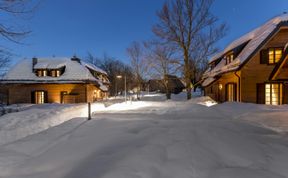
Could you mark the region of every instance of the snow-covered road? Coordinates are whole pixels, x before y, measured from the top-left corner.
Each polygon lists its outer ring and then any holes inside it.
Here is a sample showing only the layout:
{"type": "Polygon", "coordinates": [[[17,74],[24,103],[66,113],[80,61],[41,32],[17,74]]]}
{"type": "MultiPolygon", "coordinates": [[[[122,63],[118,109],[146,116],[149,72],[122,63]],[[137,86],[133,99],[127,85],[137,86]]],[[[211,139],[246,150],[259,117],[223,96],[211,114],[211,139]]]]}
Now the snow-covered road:
{"type": "Polygon", "coordinates": [[[273,107],[244,104],[230,103],[209,107],[197,104],[204,98],[185,102],[176,101],[162,102],[151,101],[135,103],[134,107],[130,106],[130,110],[125,110],[125,104],[117,104],[96,113],[91,121],[86,121],[86,118],[76,118],[42,132],[8,144],[0,146],[0,177],[7,178],[244,178],[283,178],[288,177],[288,141],[284,126],[280,132],[275,132],[279,126],[274,122],[266,121],[272,116],[282,116],[282,122],[288,113],[287,107],[273,107]],[[265,110],[268,118],[263,114],[265,110]]]}

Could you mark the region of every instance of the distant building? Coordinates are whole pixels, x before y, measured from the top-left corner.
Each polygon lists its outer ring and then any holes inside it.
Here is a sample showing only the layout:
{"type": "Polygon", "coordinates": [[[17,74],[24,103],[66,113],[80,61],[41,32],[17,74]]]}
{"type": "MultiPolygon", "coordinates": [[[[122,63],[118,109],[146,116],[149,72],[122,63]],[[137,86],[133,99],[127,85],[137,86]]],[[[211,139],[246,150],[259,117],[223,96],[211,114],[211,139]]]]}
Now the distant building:
{"type": "MultiPolygon", "coordinates": [[[[184,88],[185,90],[185,87],[182,81],[177,76],[169,75],[168,76],[168,88],[171,93],[177,94],[183,91],[184,88]]],[[[157,79],[153,79],[155,80],[149,80],[147,86],[148,88],[149,86],[149,91],[157,91],[162,93],[166,93],[166,89],[163,83],[163,80],[157,79]]]]}
{"type": "Polygon", "coordinates": [[[210,68],[204,73],[202,85],[205,90],[205,94],[220,102],[231,101],[245,102],[272,105],[288,104],[288,50],[287,46],[288,40],[288,14],[284,14],[274,18],[263,25],[233,42],[223,51],[211,59],[210,64],[210,68]]]}
{"type": "Polygon", "coordinates": [[[75,57],[71,58],[56,58],[42,58],[24,59],[14,66],[4,77],[0,82],[2,90],[6,95],[7,104],[22,103],[33,103],[37,104],[50,103],[80,103],[91,102],[108,97],[108,92],[109,82],[106,72],[91,64],[85,62],[75,57]]]}

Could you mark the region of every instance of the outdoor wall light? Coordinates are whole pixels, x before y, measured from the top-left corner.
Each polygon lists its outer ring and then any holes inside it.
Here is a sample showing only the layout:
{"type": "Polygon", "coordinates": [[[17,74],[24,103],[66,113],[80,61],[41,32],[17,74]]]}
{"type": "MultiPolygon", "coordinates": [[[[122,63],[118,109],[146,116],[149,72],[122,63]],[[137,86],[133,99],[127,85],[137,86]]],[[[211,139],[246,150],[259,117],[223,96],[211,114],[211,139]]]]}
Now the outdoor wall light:
{"type": "Polygon", "coordinates": [[[222,90],[223,86],[222,84],[219,84],[219,89],[222,90]]]}

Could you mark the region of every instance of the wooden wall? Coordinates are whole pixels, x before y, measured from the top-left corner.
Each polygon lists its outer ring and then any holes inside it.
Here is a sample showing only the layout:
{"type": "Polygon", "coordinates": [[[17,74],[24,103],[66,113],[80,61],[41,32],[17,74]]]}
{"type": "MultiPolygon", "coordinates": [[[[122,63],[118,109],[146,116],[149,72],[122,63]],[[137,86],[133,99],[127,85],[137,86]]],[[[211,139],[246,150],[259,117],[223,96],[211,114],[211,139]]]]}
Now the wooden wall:
{"type": "MultiPolygon", "coordinates": [[[[216,101],[219,102],[225,102],[226,100],[226,90],[225,86],[230,83],[232,83],[236,84],[237,96],[237,98],[239,98],[238,83],[238,77],[233,73],[235,72],[231,72],[225,74],[219,79],[211,85],[209,87],[205,87],[205,95],[210,97],[216,101]],[[220,84],[222,85],[222,89],[220,90],[219,86],[220,84]]],[[[240,76],[241,76],[241,73],[239,72],[236,73],[240,76]]]]}
{"type": "Polygon", "coordinates": [[[285,45],[288,41],[288,31],[287,29],[283,29],[275,35],[263,48],[258,51],[256,55],[249,60],[243,67],[241,70],[241,98],[242,102],[246,102],[255,103],[257,102],[257,83],[261,83],[268,82],[270,74],[271,74],[273,69],[274,69],[275,65],[260,64],[260,52],[262,49],[266,49],[270,47],[284,47],[285,45]]]}
{"type": "Polygon", "coordinates": [[[34,91],[38,90],[42,90],[47,91],[48,95],[48,103],[60,103],[61,101],[61,92],[65,91],[72,95],[65,98],[66,102],[73,103],[78,103],[93,102],[94,100],[93,96],[95,90],[99,90],[96,86],[89,84],[19,84],[17,85],[10,85],[9,88],[9,104],[20,103],[31,103],[31,93],[34,91]]]}

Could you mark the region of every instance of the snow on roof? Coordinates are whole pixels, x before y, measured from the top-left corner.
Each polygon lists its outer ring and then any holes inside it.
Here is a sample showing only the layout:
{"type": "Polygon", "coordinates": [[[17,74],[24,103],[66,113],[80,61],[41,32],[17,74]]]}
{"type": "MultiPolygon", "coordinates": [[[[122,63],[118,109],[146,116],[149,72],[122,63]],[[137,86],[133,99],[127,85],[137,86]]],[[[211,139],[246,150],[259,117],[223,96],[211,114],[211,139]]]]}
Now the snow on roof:
{"type": "MultiPolygon", "coordinates": [[[[87,62],[83,66],[82,62],[74,61],[69,58],[64,58],[54,57],[52,58],[38,58],[36,63],[34,69],[55,69],[60,68],[65,66],[65,71],[61,76],[57,77],[46,76],[44,77],[38,77],[33,71],[32,59],[25,59],[21,61],[13,67],[8,72],[3,78],[4,81],[9,83],[9,81],[16,81],[21,83],[21,81],[25,82],[29,81],[40,82],[46,82],[48,83],[55,82],[76,81],[90,81],[99,83],[101,86],[102,82],[94,77],[86,67],[87,62]]],[[[103,70],[98,70],[98,68],[93,68],[93,70],[96,70],[101,73],[106,74],[103,70]]]]}
{"type": "Polygon", "coordinates": [[[100,84],[100,88],[99,86],[100,90],[101,90],[105,92],[109,90],[108,89],[107,86],[106,86],[102,84],[101,86],[100,84]]]}
{"type": "Polygon", "coordinates": [[[65,64],[66,61],[62,59],[61,61],[61,59],[55,60],[45,60],[41,59],[40,61],[38,58],[38,62],[35,64],[34,69],[58,69],[65,66],[66,62],[65,64]]]}
{"type": "Polygon", "coordinates": [[[204,76],[208,77],[213,77],[219,74],[234,70],[237,70],[250,56],[263,42],[277,27],[281,22],[287,22],[288,20],[288,14],[283,14],[281,15],[276,17],[270,20],[263,25],[250,32],[238,39],[234,41],[230,44],[221,52],[217,54],[213,57],[211,58],[210,63],[218,59],[228,52],[244,43],[248,42],[248,43],[240,53],[234,60],[233,62],[227,65],[223,59],[221,61],[213,70],[209,69],[206,71],[204,76]]]}
{"type": "Polygon", "coordinates": [[[103,70],[99,68],[93,64],[82,61],[81,60],[81,64],[95,71],[98,71],[99,72],[107,75],[107,73],[103,70]]]}
{"type": "Polygon", "coordinates": [[[204,81],[202,84],[202,86],[206,87],[207,86],[213,83],[216,79],[213,77],[209,77],[205,80],[204,81]]]}

